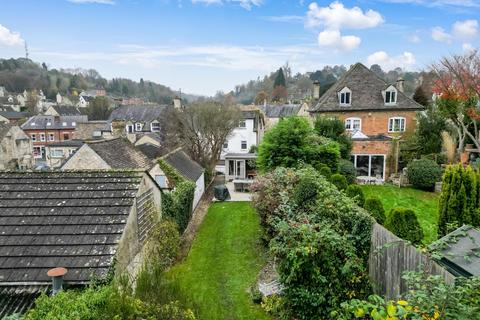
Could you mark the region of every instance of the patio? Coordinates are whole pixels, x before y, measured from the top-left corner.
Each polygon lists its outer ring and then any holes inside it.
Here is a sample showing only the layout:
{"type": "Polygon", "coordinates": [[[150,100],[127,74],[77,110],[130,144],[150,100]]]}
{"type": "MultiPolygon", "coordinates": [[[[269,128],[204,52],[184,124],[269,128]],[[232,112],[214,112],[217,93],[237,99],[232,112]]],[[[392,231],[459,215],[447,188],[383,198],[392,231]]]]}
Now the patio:
{"type": "Polygon", "coordinates": [[[227,201],[250,201],[252,200],[252,196],[250,192],[246,192],[236,191],[235,188],[233,180],[232,182],[227,182],[226,185],[230,194],[230,199],[227,201]]]}

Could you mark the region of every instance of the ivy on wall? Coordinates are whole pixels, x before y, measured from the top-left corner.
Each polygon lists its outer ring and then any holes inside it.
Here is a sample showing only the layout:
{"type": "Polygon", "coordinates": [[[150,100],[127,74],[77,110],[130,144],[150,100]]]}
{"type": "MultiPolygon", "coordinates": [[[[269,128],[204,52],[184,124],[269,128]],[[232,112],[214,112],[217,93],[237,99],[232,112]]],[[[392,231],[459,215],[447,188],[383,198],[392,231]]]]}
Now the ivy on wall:
{"type": "Polygon", "coordinates": [[[179,230],[181,233],[185,230],[192,215],[193,207],[193,202],[196,185],[179,174],[178,171],[162,159],[161,158],[158,162],[160,167],[165,174],[173,189],[171,192],[167,192],[162,195],[162,201],[161,205],[162,209],[162,213],[164,216],[172,218],[178,224],[179,230]]]}

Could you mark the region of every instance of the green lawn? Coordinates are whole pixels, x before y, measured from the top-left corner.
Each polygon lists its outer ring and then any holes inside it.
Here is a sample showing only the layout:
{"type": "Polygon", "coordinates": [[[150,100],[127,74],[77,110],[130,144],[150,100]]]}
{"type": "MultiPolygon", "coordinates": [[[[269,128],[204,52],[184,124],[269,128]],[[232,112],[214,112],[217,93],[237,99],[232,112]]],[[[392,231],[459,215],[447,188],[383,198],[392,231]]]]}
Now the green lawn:
{"type": "Polygon", "coordinates": [[[257,275],[266,261],[265,249],[260,243],[261,229],[258,216],[247,202],[228,202],[212,204],[193,243],[192,247],[186,260],[169,271],[169,276],[174,277],[182,290],[192,301],[196,305],[199,319],[269,319],[260,307],[252,303],[248,291],[249,287],[255,282],[257,275]]]}
{"type": "Polygon", "coordinates": [[[437,239],[438,207],[438,201],[439,193],[427,192],[411,188],[400,188],[390,185],[377,186],[373,185],[361,185],[366,198],[372,196],[378,196],[381,200],[384,206],[387,216],[392,208],[397,207],[403,207],[414,210],[424,231],[424,240],[425,244],[429,244],[437,239]]]}

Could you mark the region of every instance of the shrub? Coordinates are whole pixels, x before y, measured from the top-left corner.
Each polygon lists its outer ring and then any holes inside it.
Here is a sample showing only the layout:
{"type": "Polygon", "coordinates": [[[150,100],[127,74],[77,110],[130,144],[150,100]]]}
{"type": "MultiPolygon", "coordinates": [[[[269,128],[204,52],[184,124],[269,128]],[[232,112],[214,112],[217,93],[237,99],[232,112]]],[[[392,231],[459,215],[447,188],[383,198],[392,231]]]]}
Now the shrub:
{"type": "Polygon", "coordinates": [[[149,232],[147,241],[144,247],[144,259],[149,262],[145,267],[154,266],[159,267],[164,270],[173,265],[179,253],[180,247],[180,236],[176,222],[169,218],[165,218],[160,222],[149,232]]]}
{"type": "Polygon", "coordinates": [[[354,199],[355,203],[361,207],[363,207],[365,202],[365,197],[363,191],[360,186],[356,185],[349,185],[346,190],[346,195],[351,198],[354,199]]]}
{"type": "Polygon", "coordinates": [[[385,223],[385,227],[393,233],[399,237],[412,243],[416,245],[421,243],[423,238],[423,231],[413,210],[402,208],[393,208],[387,218],[385,223]]]}
{"type": "Polygon", "coordinates": [[[385,212],[383,205],[381,201],[378,197],[371,197],[366,199],[364,207],[375,219],[378,223],[383,225],[386,219],[385,212]]]}
{"type": "Polygon", "coordinates": [[[348,184],[352,184],[355,182],[356,178],[356,170],[353,163],[349,160],[341,159],[339,163],[339,173],[343,175],[347,180],[348,184]]]}
{"type": "Polygon", "coordinates": [[[348,159],[352,148],[352,141],[350,137],[346,133],[345,126],[344,122],[338,119],[335,119],[323,117],[317,117],[314,124],[314,128],[317,134],[321,136],[326,137],[335,141],[339,144],[341,157],[344,159],[348,159]]]}
{"type": "Polygon", "coordinates": [[[337,189],[342,191],[346,189],[348,187],[348,183],[346,178],[343,175],[339,174],[333,174],[330,178],[330,182],[337,187],[337,189]]]}
{"type": "Polygon", "coordinates": [[[426,190],[433,190],[435,183],[441,180],[442,171],[435,161],[427,159],[420,159],[418,160],[414,160],[408,167],[407,174],[409,182],[416,188],[426,190]]]}
{"type": "Polygon", "coordinates": [[[319,173],[323,176],[328,180],[329,180],[332,174],[332,170],[327,166],[321,166],[320,170],[319,168],[319,173]]]}

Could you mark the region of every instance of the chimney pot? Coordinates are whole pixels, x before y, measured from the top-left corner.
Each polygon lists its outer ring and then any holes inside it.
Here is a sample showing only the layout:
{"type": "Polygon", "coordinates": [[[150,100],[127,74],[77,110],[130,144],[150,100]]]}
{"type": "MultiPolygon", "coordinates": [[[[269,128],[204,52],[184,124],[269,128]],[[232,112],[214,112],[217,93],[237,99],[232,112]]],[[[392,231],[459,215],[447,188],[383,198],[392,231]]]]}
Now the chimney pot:
{"type": "Polygon", "coordinates": [[[181,109],[182,107],[182,102],[181,98],[177,97],[176,96],[173,100],[175,110],[176,109],[181,109]]]}
{"type": "Polygon", "coordinates": [[[320,82],[317,80],[316,79],[313,83],[314,90],[313,94],[313,98],[316,100],[318,100],[320,97],[320,82]]]}
{"type": "Polygon", "coordinates": [[[65,274],[69,271],[65,268],[61,267],[57,267],[57,268],[50,269],[47,273],[48,276],[52,278],[52,295],[56,295],[58,293],[63,290],[63,278],[65,274]]]}
{"type": "Polygon", "coordinates": [[[404,79],[401,77],[399,77],[396,82],[396,86],[399,91],[403,93],[404,91],[404,79]]]}

